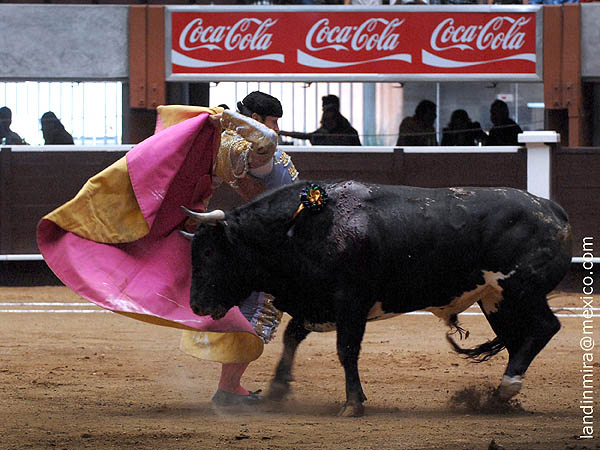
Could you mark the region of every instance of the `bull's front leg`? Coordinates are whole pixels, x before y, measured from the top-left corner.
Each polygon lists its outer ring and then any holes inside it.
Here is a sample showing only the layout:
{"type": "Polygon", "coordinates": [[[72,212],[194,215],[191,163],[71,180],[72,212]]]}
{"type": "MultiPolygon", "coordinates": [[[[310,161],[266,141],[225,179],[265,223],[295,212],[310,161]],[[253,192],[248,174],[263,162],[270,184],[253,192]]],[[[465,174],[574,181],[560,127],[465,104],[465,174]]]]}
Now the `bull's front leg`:
{"type": "Polygon", "coordinates": [[[364,334],[366,323],[366,316],[350,314],[346,311],[343,317],[339,317],[337,321],[337,349],[339,358],[345,372],[346,384],[346,403],[338,415],[348,417],[361,417],[364,413],[364,409],[363,402],[367,399],[363,391],[360,381],[358,369],[358,361],[362,339],[364,334]]]}
{"type": "Polygon", "coordinates": [[[278,401],[282,400],[290,391],[290,383],[292,379],[291,371],[293,364],[296,351],[299,345],[306,337],[311,332],[304,327],[304,320],[299,318],[293,317],[287,326],[283,337],[284,349],[273,379],[271,382],[267,396],[268,399],[278,401]]]}

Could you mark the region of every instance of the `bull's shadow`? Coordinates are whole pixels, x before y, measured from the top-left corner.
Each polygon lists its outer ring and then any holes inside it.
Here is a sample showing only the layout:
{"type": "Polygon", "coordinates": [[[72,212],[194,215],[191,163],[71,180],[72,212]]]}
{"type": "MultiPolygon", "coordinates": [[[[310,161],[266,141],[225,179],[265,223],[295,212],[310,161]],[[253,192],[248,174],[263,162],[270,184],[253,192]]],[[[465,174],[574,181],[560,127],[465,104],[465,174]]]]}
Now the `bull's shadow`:
{"type": "MultiPolygon", "coordinates": [[[[525,410],[518,400],[502,401],[493,392],[498,389],[492,386],[484,387],[477,386],[462,389],[451,395],[446,403],[442,403],[439,409],[433,410],[419,410],[419,415],[438,419],[450,416],[467,416],[471,415],[492,416],[513,416],[534,414],[525,410]]],[[[310,402],[300,399],[289,399],[282,402],[268,400],[259,405],[247,406],[239,406],[228,408],[213,408],[214,413],[218,415],[251,415],[264,414],[317,417],[329,417],[336,414],[343,407],[342,403],[333,405],[329,402],[310,402]]],[[[379,405],[375,403],[369,405],[369,416],[384,415],[391,415],[400,419],[414,419],[415,408],[405,408],[379,405]]],[[[205,407],[197,411],[207,412],[205,407]]]]}

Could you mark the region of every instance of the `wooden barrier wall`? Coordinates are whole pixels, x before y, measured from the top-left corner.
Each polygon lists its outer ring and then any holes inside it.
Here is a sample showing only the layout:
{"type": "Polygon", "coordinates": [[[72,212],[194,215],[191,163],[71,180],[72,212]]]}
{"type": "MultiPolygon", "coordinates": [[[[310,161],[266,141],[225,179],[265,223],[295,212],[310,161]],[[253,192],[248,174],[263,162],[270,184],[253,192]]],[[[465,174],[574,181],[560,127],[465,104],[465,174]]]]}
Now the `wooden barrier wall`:
{"type": "MultiPolygon", "coordinates": [[[[373,152],[329,152],[321,150],[301,150],[285,149],[290,155],[299,173],[300,178],[306,180],[329,180],[346,179],[385,184],[408,185],[425,187],[462,186],[496,186],[526,188],[526,156],[524,148],[514,153],[436,153],[423,149],[421,153],[406,153],[401,149],[373,152]]],[[[211,208],[228,209],[243,202],[229,186],[221,186],[215,193],[211,203],[211,208]]]]}
{"type": "Polygon", "coordinates": [[[36,242],[35,232],[37,224],[43,216],[70,199],[76,194],[88,178],[102,170],[126,154],[126,151],[83,151],[61,151],[45,150],[27,151],[13,151],[9,148],[2,148],[0,156],[0,255],[39,254],[36,242]]]}
{"type": "MultiPolygon", "coordinates": [[[[375,152],[347,152],[306,149],[285,148],[292,157],[302,180],[317,180],[355,179],[361,181],[429,187],[456,186],[499,186],[527,188],[527,155],[524,149],[509,153],[486,152],[482,153],[439,153],[423,149],[418,153],[406,152],[401,149],[380,149],[375,152]]],[[[124,155],[127,149],[123,147],[120,151],[52,150],[42,147],[34,150],[2,148],[0,156],[0,255],[26,255],[39,253],[35,239],[35,227],[41,217],[74,196],[87,179],[124,155]]],[[[554,151],[552,159],[552,197],[565,207],[570,216],[576,240],[586,236],[600,236],[600,209],[597,202],[600,197],[600,148],[565,148],[554,151]]],[[[225,185],[217,190],[211,202],[211,208],[227,209],[243,202],[233,190],[225,185]]]]}
{"type": "Polygon", "coordinates": [[[559,148],[553,153],[552,162],[552,198],[556,201],[567,211],[573,231],[574,242],[573,247],[573,253],[577,256],[582,256],[582,237],[592,237],[600,240],[600,148],[583,147],[581,148],[559,148]]]}

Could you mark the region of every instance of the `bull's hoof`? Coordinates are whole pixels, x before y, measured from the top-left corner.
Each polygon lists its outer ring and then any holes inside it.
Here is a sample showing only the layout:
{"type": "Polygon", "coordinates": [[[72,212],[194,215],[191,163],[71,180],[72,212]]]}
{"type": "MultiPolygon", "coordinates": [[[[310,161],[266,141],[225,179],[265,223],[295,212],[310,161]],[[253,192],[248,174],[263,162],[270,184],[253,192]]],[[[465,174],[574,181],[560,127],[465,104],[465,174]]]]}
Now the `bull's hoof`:
{"type": "Polygon", "coordinates": [[[345,417],[362,417],[364,414],[364,405],[361,403],[346,403],[343,407],[338,414],[338,416],[345,417]]]}
{"type": "Polygon", "coordinates": [[[521,376],[517,375],[512,377],[504,375],[501,383],[498,389],[497,394],[499,398],[504,401],[508,401],[509,400],[520,392],[522,385],[521,376]]]}
{"type": "Polygon", "coordinates": [[[278,381],[272,381],[269,388],[268,392],[266,396],[267,399],[273,401],[282,401],[289,393],[291,389],[289,383],[280,382],[278,381]]]}

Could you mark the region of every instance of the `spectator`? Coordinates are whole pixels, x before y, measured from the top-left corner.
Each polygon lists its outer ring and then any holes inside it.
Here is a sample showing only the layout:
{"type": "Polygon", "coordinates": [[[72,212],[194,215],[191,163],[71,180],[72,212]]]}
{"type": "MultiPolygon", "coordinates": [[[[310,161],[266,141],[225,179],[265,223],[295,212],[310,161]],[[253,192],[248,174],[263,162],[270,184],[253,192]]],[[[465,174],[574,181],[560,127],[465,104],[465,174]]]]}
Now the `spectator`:
{"type": "Polygon", "coordinates": [[[10,129],[12,121],[12,111],[8,107],[4,106],[5,107],[0,108],[0,140],[3,144],[12,145],[16,145],[25,144],[25,141],[15,132],[10,129]]]}
{"type": "Polygon", "coordinates": [[[280,135],[300,139],[308,139],[312,145],[317,146],[323,145],[342,146],[360,146],[361,144],[358,133],[334,106],[328,106],[323,112],[321,119],[321,127],[314,131],[309,133],[280,131],[280,135]]]}
{"type": "Polygon", "coordinates": [[[452,113],[450,121],[447,127],[443,129],[443,133],[441,145],[446,146],[472,146],[476,145],[480,142],[486,142],[487,136],[481,128],[479,122],[472,122],[465,110],[461,109],[457,109],[452,113]]]}
{"type": "Polygon", "coordinates": [[[73,145],[74,142],[71,134],[67,132],[61,122],[51,110],[42,115],[40,121],[45,144],[46,145],[73,145]]]}
{"type": "Polygon", "coordinates": [[[322,97],[322,107],[321,126],[316,130],[309,133],[280,131],[280,135],[300,139],[306,139],[310,141],[311,145],[360,146],[361,144],[358,133],[352,126],[348,120],[340,113],[340,103],[339,98],[335,95],[327,95],[322,97]]]}
{"type": "Polygon", "coordinates": [[[496,100],[491,104],[490,111],[490,118],[493,126],[490,130],[486,145],[492,146],[511,145],[518,145],[518,134],[523,132],[518,124],[513,120],[509,118],[509,112],[507,104],[500,100],[496,100]]]}
{"type": "Polygon", "coordinates": [[[437,116],[436,107],[435,103],[428,100],[422,100],[418,105],[413,116],[406,117],[401,123],[399,129],[399,134],[396,146],[438,146],[434,125],[435,120],[437,116]]]}

